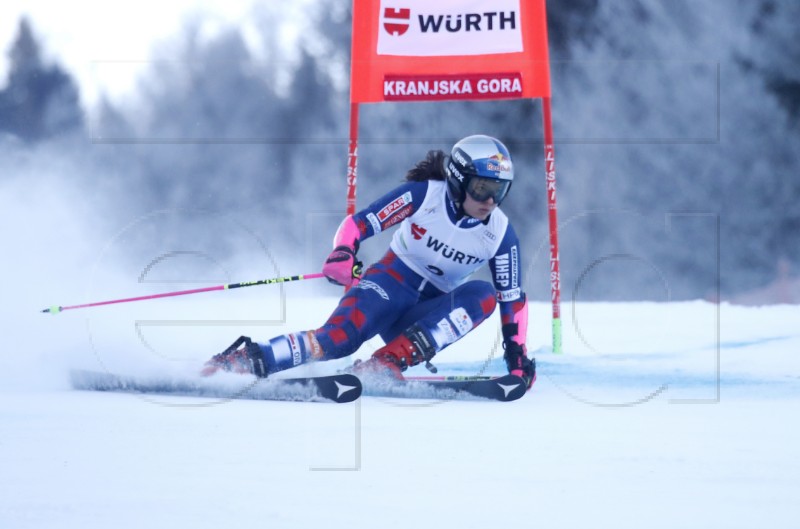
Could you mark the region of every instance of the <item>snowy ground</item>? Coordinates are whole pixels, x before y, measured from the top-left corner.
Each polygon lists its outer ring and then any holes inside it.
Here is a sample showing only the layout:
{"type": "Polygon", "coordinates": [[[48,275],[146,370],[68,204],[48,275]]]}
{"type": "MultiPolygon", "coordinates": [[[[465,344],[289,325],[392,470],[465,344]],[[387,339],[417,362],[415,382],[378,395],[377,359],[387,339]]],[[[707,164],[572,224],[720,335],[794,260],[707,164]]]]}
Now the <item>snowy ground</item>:
{"type": "MultiPolygon", "coordinates": [[[[242,331],[263,339],[284,330],[310,327],[323,320],[335,298],[289,300],[283,313],[263,314],[263,322],[234,320],[264,310],[264,289],[250,295],[208,294],[204,297],[31,318],[15,331],[37,330],[26,355],[4,355],[0,413],[0,528],[272,527],[283,528],[535,527],[706,528],[796,527],[800,508],[800,426],[796,417],[800,398],[798,307],[745,308],[704,303],[564,304],[565,355],[550,354],[548,306],[532,303],[531,348],[538,350],[539,378],[531,393],[514,403],[407,400],[365,397],[355,404],[238,401],[80,392],[67,388],[69,367],[102,367],[116,370],[189,372],[242,331]],[[167,317],[178,309],[183,322],[167,317]]],[[[495,319],[438,357],[441,371],[502,370],[487,344],[494,343],[499,323],[495,319]]],[[[366,356],[377,342],[366,345],[358,355],[366,356]]]]}

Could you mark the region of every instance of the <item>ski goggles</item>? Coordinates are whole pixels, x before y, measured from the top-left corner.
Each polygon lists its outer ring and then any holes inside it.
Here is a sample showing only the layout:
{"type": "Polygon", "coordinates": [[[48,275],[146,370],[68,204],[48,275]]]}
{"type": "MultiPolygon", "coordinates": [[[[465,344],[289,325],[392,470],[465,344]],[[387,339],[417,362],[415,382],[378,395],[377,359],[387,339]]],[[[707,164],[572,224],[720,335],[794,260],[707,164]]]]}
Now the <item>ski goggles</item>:
{"type": "Polygon", "coordinates": [[[506,180],[501,180],[476,176],[469,178],[466,191],[472,198],[478,202],[484,202],[490,198],[492,198],[495,204],[499,204],[506,197],[512,181],[506,180]]]}

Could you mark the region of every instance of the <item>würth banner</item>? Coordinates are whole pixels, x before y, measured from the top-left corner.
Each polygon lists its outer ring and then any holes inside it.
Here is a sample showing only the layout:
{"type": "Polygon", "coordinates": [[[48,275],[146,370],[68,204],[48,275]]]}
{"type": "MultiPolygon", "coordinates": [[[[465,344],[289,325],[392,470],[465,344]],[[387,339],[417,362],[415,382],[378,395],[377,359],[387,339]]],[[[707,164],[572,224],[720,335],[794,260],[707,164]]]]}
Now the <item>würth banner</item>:
{"type": "Polygon", "coordinates": [[[370,103],[386,101],[434,101],[464,99],[476,100],[550,97],[550,85],[545,0],[366,0],[356,0],[354,4],[351,67],[351,103],[370,103]]]}

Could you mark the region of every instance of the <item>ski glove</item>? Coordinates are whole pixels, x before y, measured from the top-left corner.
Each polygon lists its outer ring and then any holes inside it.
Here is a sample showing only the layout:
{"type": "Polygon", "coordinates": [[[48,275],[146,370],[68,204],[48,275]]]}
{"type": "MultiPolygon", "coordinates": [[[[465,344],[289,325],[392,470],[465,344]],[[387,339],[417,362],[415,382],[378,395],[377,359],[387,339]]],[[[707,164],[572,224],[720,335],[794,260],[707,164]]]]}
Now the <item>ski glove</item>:
{"type": "Polygon", "coordinates": [[[328,257],[323,267],[322,271],[326,278],[332,283],[347,287],[351,287],[355,279],[359,277],[362,271],[363,263],[356,258],[356,249],[346,246],[337,246],[328,257]]]}
{"type": "Polygon", "coordinates": [[[531,388],[536,379],[536,372],[535,359],[529,359],[526,355],[525,347],[512,340],[508,340],[504,342],[505,351],[504,357],[509,373],[521,377],[527,385],[527,389],[531,388]]]}
{"type": "Polygon", "coordinates": [[[348,215],[339,226],[333,240],[334,249],[327,259],[323,267],[323,273],[331,283],[350,288],[361,273],[362,263],[356,259],[356,254],[359,247],[360,231],[352,215],[348,215]]]}

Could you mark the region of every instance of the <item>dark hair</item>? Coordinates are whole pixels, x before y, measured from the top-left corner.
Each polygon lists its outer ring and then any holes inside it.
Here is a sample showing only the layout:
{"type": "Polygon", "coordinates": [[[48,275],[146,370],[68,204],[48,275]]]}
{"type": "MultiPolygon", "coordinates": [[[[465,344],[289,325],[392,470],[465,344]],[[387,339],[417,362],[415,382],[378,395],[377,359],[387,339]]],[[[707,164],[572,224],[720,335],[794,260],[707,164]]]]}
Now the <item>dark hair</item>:
{"type": "Polygon", "coordinates": [[[412,182],[420,182],[430,180],[445,180],[446,176],[444,170],[444,162],[446,155],[442,150],[430,150],[427,154],[424,160],[419,161],[406,175],[405,180],[412,182]]]}

